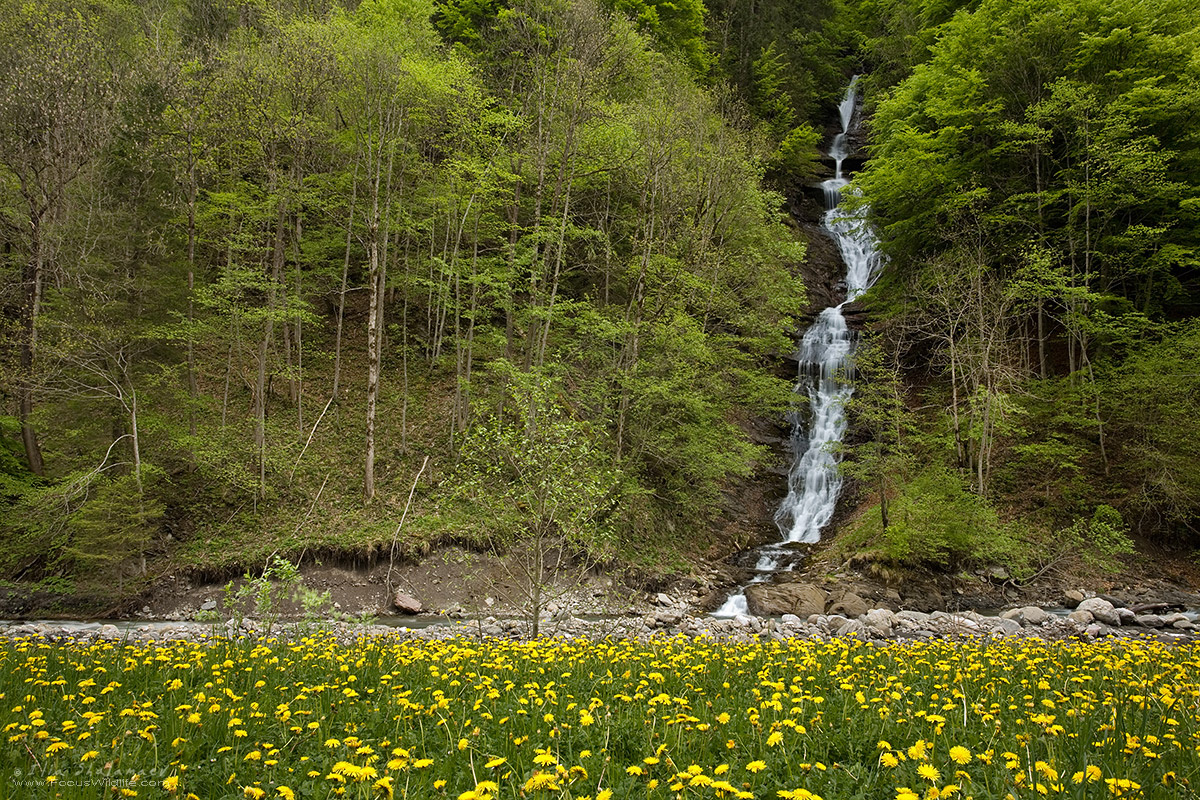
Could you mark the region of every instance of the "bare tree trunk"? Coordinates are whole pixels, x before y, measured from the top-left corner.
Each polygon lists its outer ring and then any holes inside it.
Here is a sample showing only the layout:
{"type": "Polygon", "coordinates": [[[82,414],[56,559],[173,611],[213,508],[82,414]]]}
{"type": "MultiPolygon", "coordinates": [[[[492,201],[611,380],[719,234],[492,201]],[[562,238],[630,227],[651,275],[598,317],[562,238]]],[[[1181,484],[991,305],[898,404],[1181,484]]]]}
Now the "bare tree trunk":
{"type": "Polygon", "coordinates": [[[346,293],[352,240],[354,212],[356,207],[357,189],[357,179],[359,163],[356,155],[352,180],[352,194],[350,199],[344,257],[340,285],[335,340],[335,353],[333,382],[331,395],[337,399],[340,379],[342,342],[346,293]]]}
{"type": "Polygon", "coordinates": [[[23,446],[30,471],[39,476],[44,474],[44,463],[35,430],[32,425],[33,403],[32,390],[34,366],[37,344],[37,325],[42,295],[44,259],[44,243],[42,237],[42,215],[31,212],[31,257],[27,263],[24,278],[25,301],[23,311],[23,327],[20,351],[20,375],[16,388],[23,446]]]}
{"type": "Polygon", "coordinates": [[[364,482],[364,499],[369,502],[376,496],[375,455],[375,434],[379,380],[382,354],[387,258],[387,250],[390,239],[388,224],[390,220],[391,186],[394,164],[394,150],[389,151],[386,172],[387,179],[382,188],[384,207],[380,208],[381,183],[383,183],[383,144],[375,155],[374,174],[372,186],[372,215],[368,235],[369,282],[370,292],[368,319],[368,371],[367,394],[366,455],[364,482]]]}
{"type": "Polygon", "coordinates": [[[1037,327],[1038,349],[1039,377],[1044,380],[1048,377],[1046,354],[1046,338],[1044,304],[1044,300],[1039,298],[1037,304],[1037,327]]]}
{"type": "MultiPolygon", "coordinates": [[[[188,262],[187,281],[187,323],[188,327],[187,346],[187,369],[188,385],[191,404],[189,411],[189,434],[194,437],[197,431],[196,414],[195,406],[198,396],[198,386],[195,366],[194,319],[195,250],[196,242],[196,205],[198,188],[196,179],[194,158],[189,157],[189,180],[187,206],[187,258],[188,262]]],[[[191,151],[191,139],[189,134],[188,140],[189,154],[191,151]]]]}
{"type": "Polygon", "coordinates": [[[380,284],[380,245],[379,240],[380,218],[379,198],[382,168],[377,158],[373,179],[372,200],[372,216],[368,226],[368,239],[367,243],[369,299],[367,337],[368,362],[364,486],[364,499],[369,502],[376,496],[375,475],[375,426],[381,351],[379,347],[379,327],[382,317],[383,293],[380,284]]]}
{"type": "Polygon", "coordinates": [[[266,446],[265,431],[267,375],[267,360],[274,333],[274,320],[277,298],[277,289],[283,270],[286,226],[286,202],[281,198],[278,203],[275,238],[272,259],[272,269],[267,288],[267,311],[262,340],[259,344],[254,409],[255,415],[254,444],[258,453],[259,497],[265,497],[265,452],[266,446]]]}
{"type": "Polygon", "coordinates": [[[296,315],[294,324],[296,351],[296,365],[297,369],[294,385],[294,392],[297,411],[298,433],[300,438],[304,438],[303,393],[303,346],[301,306],[302,294],[302,275],[300,245],[302,234],[302,222],[299,214],[296,215],[293,246],[295,261],[295,277],[294,295],[296,306],[296,315]]]}

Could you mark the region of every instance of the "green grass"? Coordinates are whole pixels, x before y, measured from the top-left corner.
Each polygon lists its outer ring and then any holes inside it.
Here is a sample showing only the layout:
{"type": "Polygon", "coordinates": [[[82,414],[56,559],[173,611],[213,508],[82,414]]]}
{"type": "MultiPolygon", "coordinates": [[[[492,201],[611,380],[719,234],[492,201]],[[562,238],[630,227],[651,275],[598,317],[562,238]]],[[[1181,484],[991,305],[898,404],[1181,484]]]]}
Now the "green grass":
{"type": "Polygon", "coordinates": [[[1199,646],[1134,641],[1044,643],[1036,640],[897,643],[875,646],[852,640],[726,644],[703,639],[501,642],[454,639],[432,643],[366,638],[348,646],[320,635],[295,643],[238,640],[207,643],[54,645],[25,640],[0,640],[0,770],[13,797],[111,797],[96,781],[138,780],[137,797],[256,797],[569,798],[687,797],[823,798],[1192,797],[1200,775],[1199,646]]]}

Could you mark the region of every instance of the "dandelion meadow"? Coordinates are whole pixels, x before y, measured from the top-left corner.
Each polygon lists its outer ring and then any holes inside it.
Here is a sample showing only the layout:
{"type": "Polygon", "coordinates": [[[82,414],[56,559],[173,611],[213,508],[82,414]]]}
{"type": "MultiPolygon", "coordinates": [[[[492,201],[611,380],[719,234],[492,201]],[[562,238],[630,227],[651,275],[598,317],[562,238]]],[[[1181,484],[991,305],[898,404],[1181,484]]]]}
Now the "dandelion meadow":
{"type": "Polygon", "coordinates": [[[367,637],[351,644],[319,635],[299,640],[60,644],[28,639],[0,640],[0,722],[3,726],[0,790],[13,797],[308,798],[593,798],[858,798],[1193,797],[1200,782],[1200,647],[1133,640],[1047,642],[1032,638],[868,644],[852,638],[735,644],[708,639],[477,641],[460,637],[436,642],[367,637]]]}

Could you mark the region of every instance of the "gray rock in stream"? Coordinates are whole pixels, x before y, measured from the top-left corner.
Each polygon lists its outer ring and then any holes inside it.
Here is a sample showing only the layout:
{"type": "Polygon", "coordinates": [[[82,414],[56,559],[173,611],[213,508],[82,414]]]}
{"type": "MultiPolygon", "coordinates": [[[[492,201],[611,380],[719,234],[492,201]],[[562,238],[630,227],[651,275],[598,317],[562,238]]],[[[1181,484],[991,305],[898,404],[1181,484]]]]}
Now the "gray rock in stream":
{"type": "Polygon", "coordinates": [[[1076,612],[1083,611],[1091,613],[1095,620],[1106,625],[1115,626],[1121,626],[1121,619],[1112,603],[1099,597],[1086,599],[1077,606],[1076,612]]]}
{"type": "Polygon", "coordinates": [[[1035,606],[1027,606],[1006,611],[1000,615],[1002,619],[1008,620],[1012,620],[1023,626],[1040,626],[1052,617],[1051,615],[1042,608],[1035,606]]]}

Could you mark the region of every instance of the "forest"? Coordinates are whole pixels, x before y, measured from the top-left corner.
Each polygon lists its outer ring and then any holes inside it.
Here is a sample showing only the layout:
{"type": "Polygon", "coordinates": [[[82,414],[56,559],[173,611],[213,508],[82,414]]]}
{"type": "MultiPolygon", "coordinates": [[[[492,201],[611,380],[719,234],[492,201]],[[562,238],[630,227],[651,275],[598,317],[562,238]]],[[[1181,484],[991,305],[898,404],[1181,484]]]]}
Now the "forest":
{"type": "Polygon", "coordinates": [[[1038,574],[1074,557],[1102,561],[1134,541],[1191,557],[1200,517],[1200,12],[1183,0],[983,0],[823,0],[807,3],[678,0],[0,0],[0,537],[0,578],[95,605],[134,596],[167,570],[240,571],[271,558],[402,551],[416,557],[442,542],[496,549],[531,531],[559,538],[605,562],[684,573],[701,554],[749,545],[718,540],[714,523],[741,485],[766,478],[779,455],[750,431],[757,420],[780,426],[793,396],[787,356],[809,308],[802,273],[811,243],[790,212],[826,170],[821,152],[849,75],[863,74],[865,161],[847,201],[866,204],[889,264],[868,296],[843,467],[856,489],[842,544],[883,563],[928,569],[999,563],[1020,577],[1038,574]]]}

